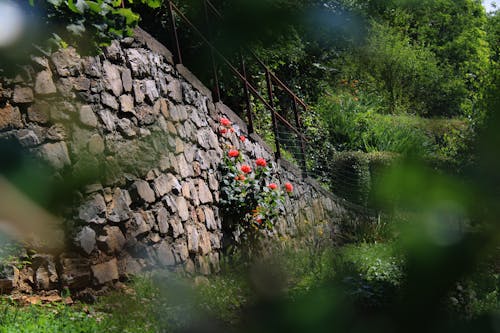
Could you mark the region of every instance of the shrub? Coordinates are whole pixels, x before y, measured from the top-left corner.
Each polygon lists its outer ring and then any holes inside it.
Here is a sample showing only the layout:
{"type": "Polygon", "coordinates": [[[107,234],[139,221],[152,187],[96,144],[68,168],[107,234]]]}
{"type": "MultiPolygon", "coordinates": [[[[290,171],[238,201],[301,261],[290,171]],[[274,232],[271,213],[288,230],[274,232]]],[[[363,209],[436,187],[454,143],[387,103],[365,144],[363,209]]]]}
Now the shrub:
{"type": "Polygon", "coordinates": [[[384,170],[395,162],[399,155],[388,152],[381,152],[365,153],[358,151],[347,151],[345,152],[338,152],[334,153],[328,167],[330,175],[329,179],[330,187],[335,194],[352,202],[365,206],[370,205],[373,201],[373,193],[372,189],[376,187],[380,180],[384,170]]]}
{"type": "Polygon", "coordinates": [[[370,191],[371,183],[369,167],[369,161],[366,154],[359,152],[344,152],[334,154],[332,159],[330,171],[331,173],[331,187],[334,193],[352,202],[364,205],[367,205],[368,194],[370,191]]]}
{"type": "Polygon", "coordinates": [[[358,99],[349,93],[341,92],[321,99],[316,107],[317,111],[321,116],[324,125],[327,129],[329,136],[328,140],[332,143],[336,150],[361,150],[366,152],[385,151],[406,154],[412,153],[422,155],[427,154],[432,150],[433,138],[429,136],[421,128],[421,118],[407,115],[386,115],[378,113],[377,105],[370,95],[360,95],[358,99]]]}
{"type": "Polygon", "coordinates": [[[335,266],[337,270],[338,278],[340,278],[348,293],[350,294],[363,306],[369,307],[389,304],[403,281],[404,276],[403,272],[404,258],[398,256],[394,244],[376,244],[362,243],[354,245],[348,245],[343,248],[340,256],[336,258],[335,266]]]}
{"type": "MultiPolygon", "coordinates": [[[[266,160],[258,157],[251,165],[245,164],[241,153],[233,147],[228,147],[221,165],[222,180],[220,190],[221,194],[220,205],[228,227],[240,235],[257,235],[256,231],[263,230],[273,231],[275,223],[280,213],[284,212],[284,193],[293,193],[293,185],[289,183],[283,184],[283,190],[277,186],[278,182],[271,174],[271,170],[266,160]]],[[[231,123],[222,118],[221,122],[224,135],[236,135],[231,127],[231,123]]]]}

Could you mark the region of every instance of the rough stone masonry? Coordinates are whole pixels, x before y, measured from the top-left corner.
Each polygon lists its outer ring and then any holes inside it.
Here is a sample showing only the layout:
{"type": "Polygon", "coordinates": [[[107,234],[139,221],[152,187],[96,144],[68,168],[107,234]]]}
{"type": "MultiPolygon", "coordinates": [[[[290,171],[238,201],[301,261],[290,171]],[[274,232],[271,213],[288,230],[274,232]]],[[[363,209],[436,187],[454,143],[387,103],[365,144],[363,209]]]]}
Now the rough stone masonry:
{"type": "Polygon", "coordinates": [[[331,226],[346,220],[359,220],[359,214],[325,191],[310,179],[304,179],[297,169],[284,161],[274,161],[272,152],[259,137],[253,134],[244,142],[219,133],[220,116],[230,118],[238,135],[248,135],[246,124],[223,103],[213,103],[210,92],[183,65],[174,66],[170,52],[141,29],[137,29],[134,37],[113,42],[100,56],[80,57],[73,48],[64,49],[47,56],[33,56],[31,65],[24,68],[15,79],[0,78],[0,140],[14,139],[27,151],[37,156],[51,167],[55,179],[77,178],[91,175],[86,185],[77,191],[75,204],[67,208],[61,218],[64,222],[65,249],[56,251],[45,250],[32,256],[31,263],[20,270],[15,267],[5,267],[0,282],[3,291],[15,289],[27,292],[64,288],[75,290],[106,285],[128,275],[155,267],[167,267],[205,274],[218,271],[221,248],[224,242],[222,228],[224,222],[218,210],[220,176],[218,169],[225,146],[230,145],[240,149],[248,162],[260,157],[272,162],[274,173],[281,183],[288,181],[294,184],[294,194],[286,199],[285,212],[277,224],[275,233],[293,236],[299,223],[328,220],[331,226]]]}

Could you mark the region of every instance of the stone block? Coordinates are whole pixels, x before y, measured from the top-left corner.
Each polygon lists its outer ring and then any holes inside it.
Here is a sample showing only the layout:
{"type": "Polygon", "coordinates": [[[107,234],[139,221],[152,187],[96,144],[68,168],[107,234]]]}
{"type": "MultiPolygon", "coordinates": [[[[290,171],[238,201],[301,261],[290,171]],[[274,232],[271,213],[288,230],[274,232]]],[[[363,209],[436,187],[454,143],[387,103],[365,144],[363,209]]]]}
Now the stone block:
{"type": "Polygon", "coordinates": [[[202,229],[198,231],[199,238],[198,243],[198,252],[204,255],[208,254],[211,250],[211,246],[209,233],[203,228],[200,228],[202,229]]]}
{"type": "Polygon", "coordinates": [[[45,95],[54,94],[58,91],[57,90],[56,86],[53,81],[52,74],[49,70],[46,70],[39,72],[36,77],[35,84],[35,93],[39,95],[45,95]]]}
{"type": "Polygon", "coordinates": [[[143,82],[138,80],[134,80],[133,83],[133,90],[136,103],[140,104],[141,103],[144,101],[145,97],[144,86],[143,82]]]}
{"type": "Polygon", "coordinates": [[[121,107],[121,111],[127,113],[135,113],[134,106],[134,101],[131,95],[123,95],[119,97],[121,107]]]}
{"type": "Polygon", "coordinates": [[[132,219],[132,227],[130,231],[133,237],[134,236],[135,237],[143,235],[149,232],[152,228],[152,224],[154,224],[154,216],[152,217],[153,221],[151,221],[151,217],[149,212],[139,211],[141,212],[136,213],[132,213],[133,218],[132,219]]]}
{"type": "Polygon", "coordinates": [[[170,216],[166,208],[163,207],[158,210],[157,215],[157,220],[159,232],[162,234],[167,234],[169,229],[169,225],[168,221],[170,216]]]}
{"type": "Polygon", "coordinates": [[[172,234],[174,238],[177,238],[184,234],[184,229],[179,217],[176,216],[172,216],[169,221],[170,224],[172,228],[172,234]]]}
{"type": "Polygon", "coordinates": [[[109,46],[104,48],[104,52],[106,56],[106,58],[118,63],[122,62],[123,58],[123,53],[121,49],[120,44],[117,40],[113,40],[109,46]]]}
{"type": "Polygon", "coordinates": [[[198,195],[199,199],[202,204],[211,203],[213,202],[213,199],[212,194],[209,188],[206,184],[204,180],[200,179],[198,181],[198,195]]]}
{"type": "Polygon", "coordinates": [[[131,210],[130,209],[131,199],[128,191],[118,188],[116,188],[113,193],[112,199],[108,209],[108,219],[111,221],[116,223],[125,221],[125,220],[129,219],[131,210]]]}
{"type": "Polygon", "coordinates": [[[16,136],[21,146],[26,147],[32,147],[37,145],[41,142],[39,138],[34,131],[25,129],[20,129],[22,130],[17,131],[16,136]]]}
{"type": "Polygon", "coordinates": [[[90,138],[88,142],[88,149],[91,154],[95,155],[99,155],[103,153],[105,149],[104,141],[102,137],[98,134],[93,134],[90,138]]]}
{"type": "Polygon", "coordinates": [[[133,185],[132,188],[136,197],[142,201],[147,203],[151,203],[155,201],[155,195],[148,182],[141,180],[136,180],[133,185]]]}
{"type": "Polygon", "coordinates": [[[189,257],[189,253],[188,248],[185,242],[186,241],[178,241],[174,243],[173,247],[173,251],[176,258],[177,263],[182,263],[186,261],[189,257]]]}
{"type": "Polygon", "coordinates": [[[117,260],[115,259],[110,260],[110,261],[95,265],[91,266],[92,274],[94,278],[94,282],[99,285],[119,279],[117,260]]]}
{"type": "MultiPolygon", "coordinates": [[[[51,59],[54,65],[59,76],[65,77],[68,76],[75,76],[79,74],[82,70],[82,61],[80,56],[72,46],[67,48],[63,48],[56,52],[51,55],[51,59]]],[[[93,66],[88,66],[87,68],[91,74],[95,74],[93,66]]]]}
{"type": "Polygon", "coordinates": [[[13,98],[13,102],[21,104],[22,103],[30,103],[34,101],[34,96],[33,91],[30,87],[26,87],[16,86],[14,89],[13,98]]]}
{"type": "Polygon", "coordinates": [[[61,169],[71,164],[71,163],[66,143],[64,142],[58,142],[54,143],[48,143],[41,146],[40,151],[41,155],[50,165],[56,169],[61,169]]]}
{"type": "Polygon", "coordinates": [[[75,241],[78,247],[81,249],[88,255],[93,252],[96,242],[96,235],[95,231],[91,228],[87,226],[86,226],[82,228],[82,229],[76,236],[75,241]]]}
{"type": "Polygon", "coordinates": [[[12,106],[8,104],[3,107],[0,107],[0,130],[20,128],[23,126],[21,118],[21,114],[18,108],[12,106]]]}
{"type": "Polygon", "coordinates": [[[68,254],[64,253],[59,257],[60,267],[60,277],[62,286],[70,288],[72,290],[78,289],[82,289],[89,286],[91,277],[91,274],[88,260],[76,255],[68,254]]]}
{"type": "Polygon", "coordinates": [[[160,96],[156,86],[156,82],[153,80],[146,80],[144,81],[145,95],[147,102],[153,105],[160,96]]]}
{"type": "Polygon", "coordinates": [[[95,128],[98,124],[98,120],[95,114],[95,113],[90,105],[84,105],[80,107],[79,118],[82,124],[86,125],[87,126],[95,128]]]}
{"type": "Polygon", "coordinates": [[[104,79],[107,89],[113,92],[114,96],[119,97],[122,93],[123,89],[123,85],[121,79],[121,75],[119,67],[113,64],[108,61],[104,61],[103,64],[104,79]]]}
{"type": "Polygon", "coordinates": [[[115,97],[112,95],[106,92],[103,92],[101,95],[101,100],[103,105],[108,107],[114,110],[118,111],[119,107],[119,105],[115,97]]]}
{"type": "Polygon", "coordinates": [[[30,106],[27,111],[28,119],[30,121],[42,124],[46,124],[49,120],[49,109],[50,107],[48,103],[44,102],[36,102],[36,103],[30,106]]]}
{"type": "Polygon", "coordinates": [[[96,57],[86,57],[83,62],[83,66],[85,74],[95,78],[98,78],[102,76],[102,66],[99,60],[99,56],[94,56],[96,57]]]}
{"type": "Polygon", "coordinates": [[[157,260],[160,266],[165,267],[171,266],[175,265],[175,258],[171,246],[168,242],[164,241],[156,248],[156,252],[157,260]]]}
{"type": "Polygon", "coordinates": [[[188,251],[191,253],[198,253],[199,247],[199,237],[198,232],[195,226],[186,223],[185,227],[187,239],[187,243],[188,251]]]}
{"type": "Polygon", "coordinates": [[[176,198],[176,204],[179,216],[183,222],[188,220],[189,218],[189,211],[188,207],[187,202],[184,197],[179,196],[179,197],[176,198]]]}
{"type": "Polygon", "coordinates": [[[166,88],[168,92],[168,96],[172,99],[178,103],[180,103],[183,101],[182,88],[180,81],[176,79],[172,79],[174,80],[170,81],[166,88]]]}
{"type": "Polygon", "coordinates": [[[169,108],[168,106],[170,119],[175,122],[181,122],[185,121],[188,117],[188,115],[186,107],[182,105],[175,105],[171,103],[169,103],[169,108]]]}
{"type": "Polygon", "coordinates": [[[203,208],[207,229],[211,230],[215,230],[217,229],[219,225],[216,221],[213,210],[211,208],[207,207],[203,208]]]}
{"type": "Polygon", "coordinates": [[[100,236],[98,239],[100,245],[107,253],[111,254],[116,253],[114,254],[119,254],[122,250],[126,242],[125,238],[119,227],[113,226],[105,226],[103,229],[103,236],[100,236]]]}
{"type": "Polygon", "coordinates": [[[150,72],[148,60],[146,56],[143,53],[136,49],[126,49],[126,56],[134,77],[139,78],[145,77],[150,72]]]}
{"type": "Polygon", "coordinates": [[[96,194],[90,198],[83,204],[79,207],[78,212],[78,218],[83,221],[90,223],[103,223],[102,218],[106,210],[106,204],[104,199],[101,194],[96,194]]]}
{"type": "Polygon", "coordinates": [[[192,166],[188,164],[186,160],[184,155],[179,155],[177,158],[177,164],[181,178],[186,178],[191,177],[195,174],[194,173],[192,166]]]}
{"type": "Polygon", "coordinates": [[[132,84],[133,84],[131,72],[128,68],[122,68],[122,72],[121,77],[123,86],[123,90],[128,93],[132,91],[132,84]]]}

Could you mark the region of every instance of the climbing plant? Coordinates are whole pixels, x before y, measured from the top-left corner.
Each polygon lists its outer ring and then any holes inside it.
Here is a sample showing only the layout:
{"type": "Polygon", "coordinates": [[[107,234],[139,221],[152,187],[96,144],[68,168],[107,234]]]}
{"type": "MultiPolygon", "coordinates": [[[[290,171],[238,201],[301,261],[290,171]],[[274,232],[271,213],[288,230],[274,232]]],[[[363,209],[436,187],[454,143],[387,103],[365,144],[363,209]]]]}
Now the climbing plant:
{"type": "MultiPolygon", "coordinates": [[[[267,160],[261,158],[255,159],[250,165],[245,162],[240,151],[229,145],[223,157],[221,168],[222,176],[220,205],[226,221],[231,229],[251,238],[257,235],[259,230],[273,230],[278,217],[284,212],[284,195],[293,193],[293,184],[285,183],[282,190],[278,185],[278,181],[272,176],[267,160]]],[[[221,118],[221,134],[227,136],[235,134],[228,119],[221,118]]],[[[240,135],[239,140],[246,141],[245,137],[240,135]]]]}
{"type": "Polygon", "coordinates": [[[49,36],[49,45],[65,46],[70,45],[76,47],[81,54],[97,53],[100,47],[107,45],[114,39],[131,35],[134,27],[140,22],[140,15],[133,10],[143,7],[150,8],[157,8],[161,6],[163,0],[44,0],[23,0],[30,4],[23,7],[35,18],[49,36]]]}

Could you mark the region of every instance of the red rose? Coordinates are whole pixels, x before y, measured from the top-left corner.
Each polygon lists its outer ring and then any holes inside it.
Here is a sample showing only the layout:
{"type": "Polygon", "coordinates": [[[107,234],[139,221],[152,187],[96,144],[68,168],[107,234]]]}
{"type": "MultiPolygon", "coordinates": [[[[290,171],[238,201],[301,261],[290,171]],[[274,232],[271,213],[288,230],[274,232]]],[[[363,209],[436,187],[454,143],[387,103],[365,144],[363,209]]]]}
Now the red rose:
{"type": "Polygon", "coordinates": [[[258,166],[265,167],[267,165],[266,160],[262,158],[258,158],[256,161],[256,165],[258,166]]]}
{"type": "Polygon", "coordinates": [[[243,173],[247,174],[251,172],[252,172],[252,171],[251,167],[247,165],[243,165],[243,167],[242,165],[240,169],[243,173]]]}
{"type": "Polygon", "coordinates": [[[268,189],[269,187],[272,191],[273,190],[277,189],[277,185],[275,183],[271,183],[268,185],[268,189]]]}
{"type": "Polygon", "coordinates": [[[287,192],[291,193],[293,190],[293,185],[291,183],[287,182],[286,184],[285,182],[285,188],[287,192]]]}
{"type": "Polygon", "coordinates": [[[259,224],[262,224],[263,220],[262,219],[258,219],[255,221],[259,224]]]}
{"type": "Polygon", "coordinates": [[[230,157],[238,157],[239,155],[239,151],[237,150],[231,149],[233,150],[229,150],[228,155],[230,157]]]}
{"type": "Polygon", "coordinates": [[[226,127],[232,126],[230,125],[232,124],[231,121],[228,119],[223,117],[219,119],[221,120],[220,121],[221,125],[225,126],[226,127]]]}
{"type": "Polygon", "coordinates": [[[241,142],[245,142],[246,141],[246,137],[244,135],[240,135],[242,136],[239,136],[239,138],[241,142]]]}
{"type": "Polygon", "coordinates": [[[234,128],[232,127],[230,127],[229,130],[231,133],[234,133],[234,128]]]}
{"type": "Polygon", "coordinates": [[[221,129],[220,130],[221,135],[222,134],[226,134],[227,133],[227,129],[223,128],[221,129]]]}

